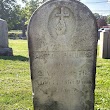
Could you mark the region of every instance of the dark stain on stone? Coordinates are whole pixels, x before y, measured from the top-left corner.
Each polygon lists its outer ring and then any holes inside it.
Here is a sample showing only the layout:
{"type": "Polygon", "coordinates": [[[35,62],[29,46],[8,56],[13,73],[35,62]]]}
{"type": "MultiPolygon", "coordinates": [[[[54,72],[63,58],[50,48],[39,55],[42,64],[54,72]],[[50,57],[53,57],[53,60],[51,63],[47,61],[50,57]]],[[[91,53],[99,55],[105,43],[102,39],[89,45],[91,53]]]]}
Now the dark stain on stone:
{"type": "Polygon", "coordinates": [[[53,100],[48,101],[44,104],[40,104],[40,102],[36,99],[34,99],[34,110],[64,110],[60,108],[62,107],[61,106],[60,103],[59,105],[57,101],[51,101],[53,100]]]}

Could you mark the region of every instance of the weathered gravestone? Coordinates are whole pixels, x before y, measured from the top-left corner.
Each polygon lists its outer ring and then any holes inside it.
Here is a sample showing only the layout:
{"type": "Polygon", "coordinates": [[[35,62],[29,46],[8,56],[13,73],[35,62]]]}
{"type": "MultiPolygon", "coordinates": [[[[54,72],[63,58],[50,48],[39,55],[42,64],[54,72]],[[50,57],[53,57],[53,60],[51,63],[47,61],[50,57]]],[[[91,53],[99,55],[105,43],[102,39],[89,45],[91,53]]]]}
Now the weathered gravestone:
{"type": "Polygon", "coordinates": [[[0,19],[0,57],[1,55],[5,56],[9,56],[13,55],[12,48],[9,48],[8,45],[8,31],[7,22],[4,20],[0,19]]]}
{"type": "Polygon", "coordinates": [[[84,5],[78,1],[70,0],[51,0],[42,5],[41,7],[36,10],[31,19],[28,29],[29,52],[30,58],[30,63],[31,73],[33,92],[34,110],[94,110],[94,97],[95,77],[96,59],[97,37],[97,29],[95,20],[93,15],[89,9],[84,5]]]}

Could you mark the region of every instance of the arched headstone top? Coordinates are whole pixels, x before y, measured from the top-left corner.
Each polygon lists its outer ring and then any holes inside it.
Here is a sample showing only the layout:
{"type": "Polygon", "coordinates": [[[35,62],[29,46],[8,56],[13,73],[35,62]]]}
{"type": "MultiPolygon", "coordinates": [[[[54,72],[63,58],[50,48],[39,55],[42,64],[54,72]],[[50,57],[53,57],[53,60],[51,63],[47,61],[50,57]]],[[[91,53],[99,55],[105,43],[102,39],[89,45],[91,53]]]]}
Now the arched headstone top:
{"type": "MultiPolygon", "coordinates": [[[[68,46],[69,50],[74,50],[87,49],[89,50],[93,48],[93,44],[95,44],[97,38],[96,34],[97,30],[95,19],[93,15],[89,9],[84,5],[78,1],[68,0],[50,0],[44,4],[36,10],[31,18],[28,30],[28,35],[30,39],[32,37],[33,42],[34,41],[38,41],[34,39],[40,38],[38,39],[43,40],[45,35],[46,36],[51,40],[48,40],[48,42],[46,38],[47,44],[48,45],[55,41],[60,44],[64,42],[65,44],[65,42],[69,44],[68,46]],[[91,42],[92,39],[94,39],[94,42],[91,42]],[[81,45],[78,44],[81,43],[81,45]],[[34,32],[34,36],[33,34],[34,32]],[[74,41],[73,39],[74,37],[74,41]],[[77,37],[78,36],[80,37],[77,37]]],[[[42,49],[45,50],[44,48],[46,48],[46,44],[44,47],[42,44],[42,49]]],[[[67,46],[64,45],[64,49],[66,50],[67,46]]],[[[52,50],[51,47],[52,49],[51,45],[49,49],[52,50]]]]}

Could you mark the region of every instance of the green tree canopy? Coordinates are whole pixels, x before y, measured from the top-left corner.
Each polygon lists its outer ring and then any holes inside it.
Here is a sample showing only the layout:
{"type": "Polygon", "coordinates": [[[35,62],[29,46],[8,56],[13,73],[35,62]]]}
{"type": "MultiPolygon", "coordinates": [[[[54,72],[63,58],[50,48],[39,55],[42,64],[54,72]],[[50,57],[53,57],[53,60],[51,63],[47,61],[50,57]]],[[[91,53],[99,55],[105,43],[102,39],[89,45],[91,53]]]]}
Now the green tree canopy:
{"type": "Polygon", "coordinates": [[[8,15],[9,15],[12,9],[15,4],[16,0],[0,0],[0,17],[2,18],[6,18],[8,13],[8,15]]]}
{"type": "Polygon", "coordinates": [[[32,0],[28,1],[26,0],[22,0],[22,2],[26,4],[24,5],[26,6],[22,7],[18,4],[17,5],[17,0],[0,0],[0,18],[1,18],[7,21],[9,30],[14,29],[22,29],[23,23],[24,25],[29,23],[29,20],[33,12],[38,8],[39,4],[39,1],[41,0],[32,0]]]}
{"type": "Polygon", "coordinates": [[[110,15],[108,15],[107,18],[107,23],[110,24],[110,15]]]}
{"type": "Polygon", "coordinates": [[[98,20],[100,17],[101,16],[97,13],[94,13],[95,18],[98,20]]]}
{"type": "Polygon", "coordinates": [[[13,11],[13,6],[15,6],[16,0],[0,0],[0,18],[1,18],[5,20],[9,23],[11,17],[12,9],[13,11]]]}

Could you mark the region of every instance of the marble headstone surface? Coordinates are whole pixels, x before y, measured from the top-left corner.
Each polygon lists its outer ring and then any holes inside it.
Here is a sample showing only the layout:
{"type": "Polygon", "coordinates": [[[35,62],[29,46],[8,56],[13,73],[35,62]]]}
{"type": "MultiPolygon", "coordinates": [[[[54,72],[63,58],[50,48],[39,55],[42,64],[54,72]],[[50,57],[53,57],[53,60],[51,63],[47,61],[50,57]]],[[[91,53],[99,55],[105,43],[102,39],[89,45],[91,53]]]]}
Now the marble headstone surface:
{"type": "Polygon", "coordinates": [[[7,48],[8,46],[8,31],[7,22],[4,20],[0,19],[0,47],[7,48]]]}
{"type": "Polygon", "coordinates": [[[96,59],[97,37],[97,30],[95,18],[91,12],[86,6],[81,3],[77,1],[71,0],[52,0],[45,3],[40,7],[36,10],[31,18],[28,29],[28,40],[29,48],[30,64],[32,83],[33,90],[33,94],[34,110],[94,110],[94,93],[95,83],[96,63],[96,59]]]}
{"type": "Polygon", "coordinates": [[[12,48],[9,48],[8,45],[8,29],[7,22],[5,20],[1,19],[0,20],[0,56],[9,56],[13,55],[12,48]]]}

